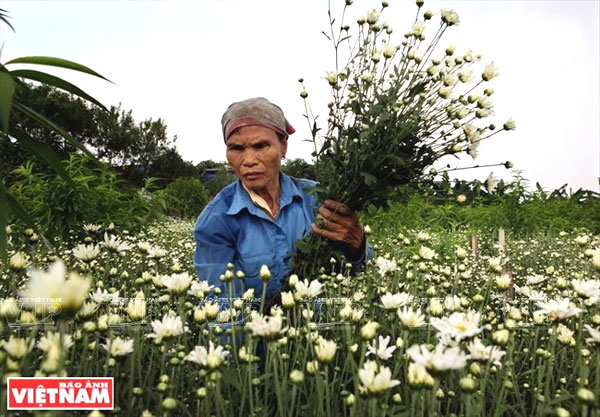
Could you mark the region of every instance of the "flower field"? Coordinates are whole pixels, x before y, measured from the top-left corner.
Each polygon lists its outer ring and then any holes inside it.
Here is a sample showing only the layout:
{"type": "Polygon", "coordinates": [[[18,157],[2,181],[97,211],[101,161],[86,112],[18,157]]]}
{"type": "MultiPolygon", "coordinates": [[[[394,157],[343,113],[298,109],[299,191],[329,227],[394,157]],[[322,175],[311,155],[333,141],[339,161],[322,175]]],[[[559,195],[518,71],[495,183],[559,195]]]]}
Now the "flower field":
{"type": "MultiPolygon", "coordinates": [[[[71,234],[70,243],[54,242],[55,251],[51,253],[32,231],[15,227],[10,231],[9,264],[0,268],[0,414],[6,415],[6,378],[12,376],[114,376],[116,409],[110,415],[245,416],[341,416],[395,416],[452,415],[469,416],[600,416],[600,325],[599,236],[580,231],[518,239],[508,234],[504,248],[498,247],[498,236],[478,236],[477,254],[471,248],[472,237],[465,232],[443,233],[408,230],[390,224],[381,230],[373,230],[369,237],[377,255],[361,273],[351,277],[344,265],[334,265],[336,272],[319,276],[290,278],[290,292],[282,294],[282,305],[261,316],[261,295],[246,293],[243,299],[229,299],[196,279],[192,261],[194,247],[191,222],[167,222],[134,236],[106,225],[86,225],[71,234]]],[[[223,271],[222,281],[243,280],[243,272],[223,271]]]]}

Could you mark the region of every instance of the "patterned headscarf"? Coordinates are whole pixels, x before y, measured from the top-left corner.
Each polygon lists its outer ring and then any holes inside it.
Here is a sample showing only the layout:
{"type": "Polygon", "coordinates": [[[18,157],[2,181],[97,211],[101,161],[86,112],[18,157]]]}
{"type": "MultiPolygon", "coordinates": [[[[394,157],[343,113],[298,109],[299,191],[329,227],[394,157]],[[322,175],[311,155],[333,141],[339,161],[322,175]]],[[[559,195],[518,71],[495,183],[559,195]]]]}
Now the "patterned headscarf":
{"type": "Polygon", "coordinates": [[[280,107],[261,97],[259,97],[232,103],[224,114],[221,121],[224,140],[226,142],[230,135],[238,128],[245,126],[263,126],[287,137],[295,132],[295,130],[286,119],[280,107]]]}

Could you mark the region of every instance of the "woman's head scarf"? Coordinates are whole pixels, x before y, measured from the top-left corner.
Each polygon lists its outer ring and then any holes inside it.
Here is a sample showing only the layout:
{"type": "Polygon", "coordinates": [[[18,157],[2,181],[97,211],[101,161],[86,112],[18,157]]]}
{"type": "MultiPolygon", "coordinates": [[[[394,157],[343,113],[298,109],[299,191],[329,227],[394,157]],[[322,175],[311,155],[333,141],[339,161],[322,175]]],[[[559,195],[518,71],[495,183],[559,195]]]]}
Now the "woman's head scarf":
{"type": "Polygon", "coordinates": [[[237,129],[244,126],[260,126],[268,128],[282,135],[286,138],[295,132],[295,130],[286,119],[280,107],[261,97],[258,97],[232,103],[223,115],[221,123],[225,143],[230,135],[237,129]]]}

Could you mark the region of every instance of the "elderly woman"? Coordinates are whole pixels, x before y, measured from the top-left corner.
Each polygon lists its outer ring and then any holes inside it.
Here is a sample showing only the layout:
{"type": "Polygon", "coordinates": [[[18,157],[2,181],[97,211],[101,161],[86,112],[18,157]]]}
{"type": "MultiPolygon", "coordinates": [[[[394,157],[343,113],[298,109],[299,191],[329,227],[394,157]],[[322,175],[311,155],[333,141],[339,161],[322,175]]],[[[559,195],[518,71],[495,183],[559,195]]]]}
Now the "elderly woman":
{"type": "MultiPolygon", "coordinates": [[[[224,291],[225,287],[218,277],[226,271],[228,263],[232,263],[236,270],[245,272],[244,291],[253,288],[256,295],[262,294],[263,283],[258,276],[262,265],[267,265],[271,274],[267,289],[267,300],[278,292],[282,278],[290,274],[289,261],[295,247],[295,242],[311,231],[339,243],[347,256],[357,266],[364,262],[367,245],[357,213],[342,204],[328,200],[318,208],[317,217],[324,219],[322,228],[313,223],[317,201],[307,190],[316,185],[314,181],[289,177],[281,172],[281,160],[285,158],[288,145],[288,136],[295,132],[278,106],[263,98],[255,98],[232,103],[222,117],[222,127],[227,159],[239,180],[226,187],[207,205],[198,218],[195,227],[196,250],[194,261],[199,278],[224,291]]],[[[235,279],[235,298],[242,295],[242,281],[235,279]]]]}

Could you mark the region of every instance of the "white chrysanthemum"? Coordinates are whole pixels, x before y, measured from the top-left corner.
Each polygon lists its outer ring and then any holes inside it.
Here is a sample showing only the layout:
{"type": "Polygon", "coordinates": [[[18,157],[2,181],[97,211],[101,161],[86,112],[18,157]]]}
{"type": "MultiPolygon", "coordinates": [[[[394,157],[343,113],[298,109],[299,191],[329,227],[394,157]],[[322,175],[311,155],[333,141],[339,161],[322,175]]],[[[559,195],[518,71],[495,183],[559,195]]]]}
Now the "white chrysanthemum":
{"type": "Polygon", "coordinates": [[[587,331],[591,337],[585,339],[585,343],[589,345],[595,344],[600,345],[600,329],[595,329],[589,325],[585,324],[584,327],[587,331]]]}
{"type": "MultiPolygon", "coordinates": [[[[148,247],[147,250],[147,254],[148,258],[154,259],[158,259],[162,258],[167,255],[165,254],[167,253],[164,249],[156,247],[148,247]]],[[[141,249],[139,245],[137,246],[141,249]]]]}
{"type": "Polygon", "coordinates": [[[419,250],[419,257],[420,257],[425,260],[430,260],[434,258],[436,254],[435,255],[435,251],[425,246],[421,246],[419,250]]]}
{"type": "Polygon", "coordinates": [[[537,305],[542,309],[535,312],[536,313],[543,314],[547,316],[550,321],[562,320],[572,316],[577,315],[583,311],[571,303],[569,299],[565,298],[566,299],[552,299],[546,302],[537,302],[537,305]]]}
{"type": "Polygon", "coordinates": [[[597,248],[593,251],[592,256],[592,264],[596,272],[600,272],[600,248],[597,248]]]}
{"type": "Polygon", "coordinates": [[[182,273],[167,275],[161,277],[161,282],[164,287],[166,287],[169,292],[176,294],[182,294],[186,293],[192,282],[193,278],[187,271],[182,273]]]}
{"type": "Polygon", "coordinates": [[[375,263],[381,276],[385,276],[388,272],[393,272],[397,270],[398,268],[397,264],[395,260],[389,260],[383,257],[380,256],[376,258],[375,263]]]}
{"type": "Polygon", "coordinates": [[[467,152],[473,159],[477,159],[478,155],[478,149],[480,145],[480,141],[479,140],[471,142],[468,146],[467,152]]]}
{"type": "Polygon", "coordinates": [[[379,18],[379,13],[377,10],[373,9],[367,13],[367,23],[369,23],[371,25],[376,24],[379,18]]]}
{"type": "Polygon", "coordinates": [[[108,235],[105,231],[104,237],[104,241],[99,244],[112,251],[119,253],[124,251],[130,249],[130,245],[128,243],[124,242],[117,236],[113,235],[108,235]]]}
{"type": "Polygon", "coordinates": [[[508,131],[509,130],[515,130],[516,128],[516,122],[511,118],[509,118],[509,120],[503,124],[503,129],[508,131]]]}
{"type": "Polygon", "coordinates": [[[11,335],[8,341],[4,340],[0,341],[0,345],[9,356],[14,359],[20,359],[26,356],[33,348],[34,344],[34,340],[27,341],[27,339],[15,337],[11,335]]]}
{"type": "Polygon", "coordinates": [[[465,135],[471,144],[472,143],[479,142],[480,140],[480,134],[478,129],[474,126],[470,124],[467,124],[463,126],[463,131],[465,135]]]}
{"type": "Polygon", "coordinates": [[[130,318],[134,320],[140,320],[144,318],[146,314],[146,305],[145,296],[142,290],[136,294],[135,298],[131,299],[128,304],[127,308],[127,312],[130,318]]]}
{"type": "Polygon", "coordinates": [[[425,26],[423,22],[416,22],[411,28],[409,32],[411,35],[415,35],[418,36],[422,34],[425,28],[425,26]]]}
{"type": "Polygon", "coordinates": [[[198,298],[204,298],[214,287],[214,285],[209,285],[207,280],[196,281],[191,282],[191,287],[188,292],[188,294],[192,295],[198,298]]]}
{"type": "Polygon", "coordinates": [[[455,86],[458,82],[458,78],[452,74],[448,73],[443,73],[441,80],[444,84],[447,87],[451,87],[455,86]]]}
{"type": "Polygon", "coordinates": [[[388,347],[390,342],[391,336],[383,337],[380,335],[378,338],[378,343],[370,344],[366,354],[366,356],[373,354],[377,356],[382,360],[390,359],[393,355],[393,353],[397,347],[393,346],[388,347]]]}
{"type": "Polygon", "coordinates": [[[493,193],[495,190],[498,183],[498,179],[495,177],[493,172],[490,172],[490,173],[485,182],[485,186],[488,193],[493,193]]]}
{"type": "Polygon", "coordinates": [[[207,367],[211,369],[214,369],[222,365],[225,359],[226,359],[230,352],[220,345],[215,347],[212,341],[210,341],[208,350],[203,346],[196,346],[193,351],[188,354],[184,359],[195,363],[203,367],[207,367]]]}
{"type": "Polygon", "coordinates": [[[23,253],[21,252],[17,252],[9,258],[9,268],[15,270],[22,270],[26,268],[29,264],[29,257],[23,253]]]}
{"type": "Polygon", "coordinates": [[[278,314],[271,316],[264,316],[256,312],[253,312],[252,317],[250,324],[250,328],[254,335],[262,337],[271,338],[275,338],[286,331],[288,329],[283,327],[283,320],[282,315],[278,314]]]}
{"type": "Polygon", "coordinates": [[[452,10],[442,9],[441,12],[441,18],[442,22],[448,25],[448,26],[459,25],[460,23],[459,15],[455,12],[452,10]]]}
{"type": "Polygon", "coordinates": [[[478,361],[484,362],[488,361],[497,366],[501,366],[501,359],[507,353],[496,346],[487,346],[483,345],[479,338],[475,338],[472,342],[469,343],[466,347],[469,352],[469,358],[473,360],[478,361]]]}
{"type": "Polygon", "coordinates": [[[108,293],[107,291],[100,288],[97,288],[95,292],[91,293],[89,295],[93,302],[97,304],[109,303],[112,305],[117,305],[119,302],[119,291],[112,293],[108,293]]]}
{"type": "Polygon", "coordinates": [[[70,273],[68,279],[66,279],[67,270],[64,264],[61,260],[57,260],[47,271],[39,270],[32,270],[28,272],[29,278],[24,288],[19,292],[24,306],[31,308],[39,314],[51,313],[56,314],[68,314],[73,313],[80,309],[86,299],[89,289],[90,283],[88,279],[82,277],[75,273],[70,273]]]}
{"type": "Polygon", "coordinates": [[[120,356],[124,356],[133,352],[134,339],[122,339],[119,337],[115,337],[117,338],[111,339],[107,344],[100,344],[104,349],[108,351],[110,355],[116,357],[120,356]]]}
{"type": "Polygon", "coordinates": [[[37,348],[45,352],[49,352],[51,349],[68,350],[73,344],[72,335],[63,335],[62,347],[61,349],[60,337],[60,333],[56,332],[48,332],[43,336],[41,337],[37,344],[37,348]]]}
{"type": "Polygon", "coordinates": [[[362,386],[359,388],[363,393],[373,395],[378,395],[383,393],[395,386],[400,384],[400,381],[392,379],[391,370],[384,366],[378,367],[377,363],[373,361],[366,361],[362,369],[359,370],[359,376],[362,386]]]}
{"type": "Polygon", "coordinates": [[[295,286],[294,299],[298,300],[306,298],[314,298],[318,296],[322,291],[322,285],[318,280],[313,280],[309,283],[307,279],[297,282],[295,286]]]}
{"type": "Polygon", "coordinates": [[[484,81],[488,81],[495,77],[497,77],[499,74],[498,70],[495,67],[493,62],[485,66],[484,70],[482,74],[482,78],[484,81]]]}
{"type": "Polygon", "coordinates": [[[149,251],[152,247],[148,242],[139,242],[137,245],[140,252],[144,253],[148,253],[149,251]]]}
{"type": "Polygon", "coordinates": [[[459,70],[458,77],[458,79],[463,83],[469,83],[474,80],[473,76],[472,71],[464,67],[459,70]]]}
{"type": "Polygon", "coordinates": [[[381,298],[381,302],[384,308],[388,310],[395,310],[412,302],[414,297],[407,293],[399,293],[391,294],[390,292],[386,292],[381,298]]]}
{"type": "Polygon", "coordinates": [[[148,338],[152,338],[159,342],[166,338],[175,337],[183,333],[184,329],[181,317],[177,316],[175,317],[171,317],[166,313],[161,321],[157,320],[152,321],[151,325],[153,330],[153,332],[147,335],[148,338]]]}
{"type": "Polygon", "coordinates": [[[100,248],[93,244],[88,245],[80,244],[72,250],[72,254],[77,258],[83,261],[88,262],[92,261],[98,256],[100,252],[100,248]]]}
{"type": "Polygon", "coordinates": [[[20,308],[15,298],[6,298],[4,299],[0,298],[0,318],[13,318],[17,317],[20,311],[20,308]]]}
{"type": "Polygon", "coordinates": [[[583,280],[575,279],[570,282],[575,290],[580,296],[588,298],[596,298],[600,297],[600,280],[583,280]]]}
{"type": "MultiPolygon", "coordinates": [[[[556,330],[557,336],[557,340],[561,343],[565,345],[574,346],[576,345],[576,341],[574,337],[574,332],[566,326],[561,323],[557,326],[556,330]]],[[[553,334],[555,329],[549,329],[549,334],[553,334]]]]}
{"type": "Polygon", "coordinates": [[[502,268],[502,259],[499,257],[488,258],[488,263],[490,270],[497,272],[501,272],[502,268]]]}
{"type": "Polygon", "coordinates": [[[397,47],[389,43],[385,43],[382,48],[382,52],[383,56],[387,59],[392,58],[395,54],[397,50],[397,47]]]}
{"type": "Polygon", "coordinates": [[[318,361],[324,363],[328,363],[332,361],[335,356],[337,349],[337,345],[335,341],[329,340],[323,339],[325,338],[320,337],[317,341],[315,348],[315,352],[318,361]]]}
{"type": "Polygon", "coordinates": [[[432,387],[435,382],[432,376],[428,373],[426,368],[420,364],[414,363],[409,364],[407,381],[410,386],[418,388],[423,387],[432,387]]]}
{"type": "Polygon", "coordinates": [[[436,318],[431,318],[431,325],[437,329],[441,333],[448,334],[453,339],[459,341],[473,336],[479,333],[483,330],[479,325],[481,316],[479,312],[469,311],[465,313],[459,312],[453,313],[450,317],[436,318]]]}
{"type": "Polygon", "coordinates": [[[420,308],[416,311],[412,310],[412,308],[408,307],[404,307],[404,309],[397,311],[398,316],[403,326],[407,328],[415,328],[424,326],[426,324],[425,320],[425,316],[422,314],[420,308]]]}
{"type": "Polygon", "coordinates": [[[528,277],[527,277],[526,281],[527,285],[531,285],[531,286],[539,284],[547,280],[548,277],[541,275],[537,274],[539,275],[535,275],[528,277]]]}
{"type": "Polygon", "coordinates": [[[437,345],[433,352],[428,350],[427,345],[413,345],[405,352],[408,354],[412,361],[423,366],[429,370],[436,371],[456,370],[464,368],[467,362],[467,355],[462,352],[459,347],[448,347],[441,345],[437,345]]]}
{"type": "Polygon", "coordinates": [[[325,78],[331,86],[337,84],[338,75],[334,72],[328,72],[330,71],[326,72],[325,78]]]}
{"type": "Polygon", "coordinates": [[[94,233],[98,232],[101,228],[101,225],[93,224],[84,224],[83,226],[83,230],[87,232],[94,233]]]}
{"type": "Polygon", "coordinates": [[[449,295],[445,297],[443,305],[445,310],[451,311],[455,311],[461,309],[461,298],[455,295],[449,295]]]}

